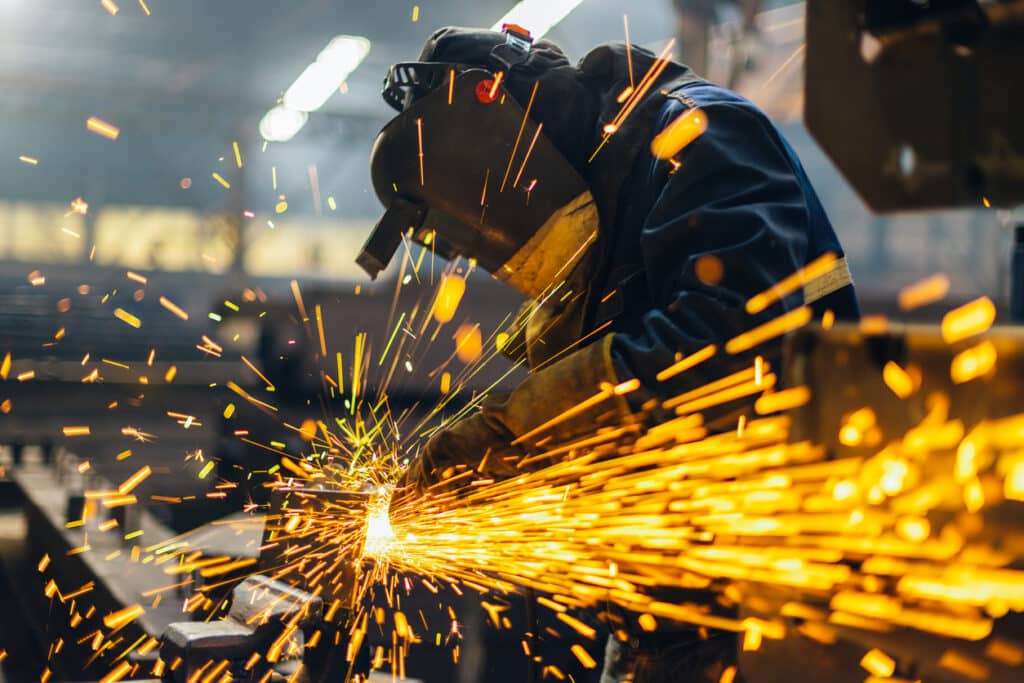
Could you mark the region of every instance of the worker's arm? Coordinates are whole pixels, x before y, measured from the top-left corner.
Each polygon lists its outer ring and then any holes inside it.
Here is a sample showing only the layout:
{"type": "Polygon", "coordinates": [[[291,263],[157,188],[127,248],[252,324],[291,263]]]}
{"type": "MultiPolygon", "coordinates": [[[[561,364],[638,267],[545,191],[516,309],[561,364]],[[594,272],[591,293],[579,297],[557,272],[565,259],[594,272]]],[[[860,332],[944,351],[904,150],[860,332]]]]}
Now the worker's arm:
{"type": "MultiPolygon", "coordinates": [[[[726,342],[740,333],[802,304],[802,295],[798,292],[756,316],[746,314],[746,301],[799,269],[807,259],[811,226],[804,190],[777,134],[765,117],[748,105],[737,102],[701,105],[709,123],[706,131],[677,155],[680,166],[673,172],[670,164],[660,161],[651,172],[649,181],[662,188],[642,227],[640,241],[646,281],[651,297],[661,305],[643,315],[639,328],[616,336],[611,350],[621,378],[639,378],[643,389],[630,400],[636,404],[651,396],[664,398],[676,395],[732,371],[750,359],[731,358],[723,349],[726,342]],[[715,358],[669,381],[659,382],[655,376],[680,358],[713,344],[719,349],[715,358]]],[[[681,102],[667,109],[661,122],[664,127],[685,110],[681,102]]]]}
{"type": "Polygon", "coordinates": [[[487,478],[504,479],[521,472],[551,464],[550,460],[541,457],[533,459],[524,470],[524,457],[538,455],[549,443],[553,448],[584,436],[594,436],[602,426],[618,426],[629,413],[625,400],[611,390],[618,379],[610,357],[613,335],[609,335],[541,369],[534,371],[510,393],[485,397],[479,410],[450,427],[443,429],[429,439],[400,481],[399,485],[427,488],[452,480],[459,486],[467,485],[475,479],[487,478]]]}

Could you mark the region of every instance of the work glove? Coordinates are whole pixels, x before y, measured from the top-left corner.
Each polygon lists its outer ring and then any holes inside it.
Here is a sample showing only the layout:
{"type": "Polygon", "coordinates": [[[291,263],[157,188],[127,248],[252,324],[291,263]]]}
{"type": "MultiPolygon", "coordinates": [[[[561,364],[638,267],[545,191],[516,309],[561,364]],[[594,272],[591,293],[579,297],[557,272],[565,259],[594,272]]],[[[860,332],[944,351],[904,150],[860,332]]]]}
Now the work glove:
{"type": "Polygon", "coordinates": [[[525,457],[596,432],[600,427],[621,424],[630,414],[628,403],[611,389],[620,382],[616,373],[611,353],[612,333],[531,374],[510,394],[486,397],[477,412],[431,437],[398,485],[428,490],[450,479],[456,489],[482,478],[499,480],[550,464],[550,460],[532,458],[530,463],[524,462],[525,457]]]}

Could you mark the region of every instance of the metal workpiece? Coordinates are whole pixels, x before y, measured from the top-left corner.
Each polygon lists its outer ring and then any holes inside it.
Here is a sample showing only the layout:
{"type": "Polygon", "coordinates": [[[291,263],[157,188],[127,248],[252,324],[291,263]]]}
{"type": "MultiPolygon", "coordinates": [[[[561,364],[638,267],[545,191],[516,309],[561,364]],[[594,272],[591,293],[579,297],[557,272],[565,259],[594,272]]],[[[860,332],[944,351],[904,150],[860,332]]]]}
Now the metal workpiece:
{"type": "Polygon", "coordinates": [[[168,682],[183,683],[216,670],[221,674],[230,672],[235,680],[273,680],[272,676],[295,677],[311,682],[348,680],[352,673],[356,647],[349,648],[350,622],[362,593],[362,555],[368,509],[375,494],[310,488],[283,488],[272,491],[270,509],[265,519],[256,575],[247,577],[231,591],[231,607],[225,619],[211,622],[184,622],[171,624],[163,635],[158,669],[168,682]],[[351,523],[341,528],[330,521],[343,519],[351,523]]]}
{"type": "Polygon", "coordinates": [[[210,622],[184,622],[171,624],[164,634],[160,657],[167,668],[169,680],[182,683],[219,668],[222,673],[230,673],[237,680],[261,680],[272,669],[293,672],[301,657],[306,640],[306,633],[320,622],[323,605],[321,598],[258,574],[247,578],[233,590],[232,606],[226,619],[210,622]]]}

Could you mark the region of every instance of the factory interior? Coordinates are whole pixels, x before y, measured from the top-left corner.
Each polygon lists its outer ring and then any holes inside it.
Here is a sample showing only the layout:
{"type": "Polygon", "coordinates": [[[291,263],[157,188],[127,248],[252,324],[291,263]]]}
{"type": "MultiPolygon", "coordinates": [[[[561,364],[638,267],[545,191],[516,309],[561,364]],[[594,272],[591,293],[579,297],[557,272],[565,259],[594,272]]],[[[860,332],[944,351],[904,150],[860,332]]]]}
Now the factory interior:
{"type": "Polygon", "coordinates": [[[1024,0],[115,0],[0,0],[0,682],[579,683],[1008,683],[1024,680],[1024,12],[1024,0]]]}

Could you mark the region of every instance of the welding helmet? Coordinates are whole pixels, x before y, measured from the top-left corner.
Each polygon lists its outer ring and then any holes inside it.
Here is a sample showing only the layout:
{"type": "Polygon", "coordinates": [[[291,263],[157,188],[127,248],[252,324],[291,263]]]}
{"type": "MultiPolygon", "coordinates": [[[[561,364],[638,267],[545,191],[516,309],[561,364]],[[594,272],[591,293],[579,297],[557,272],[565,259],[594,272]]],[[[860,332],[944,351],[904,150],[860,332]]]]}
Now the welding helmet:
{"type": "Polygon", "coordinates": [[[406,236],[445,257],[465,256],[527,296],[537,297],[546,287],[566,277],[597,237],[598,215],[588,184],[530,114],[536,83],[528,98],[514,96],[507,85],[531,61],[531,52],[536,49],[525,30],[508,26],[503,33],[476,31],[472,34],[475,50],[487,47],[486,58],[461,61],[423,61],[393,65],[385,82],[384,100],[400,113],[379,132],[370,157],[373,188],[386,209],[356,260],[373,278],[386,267],[406,236]]]}

